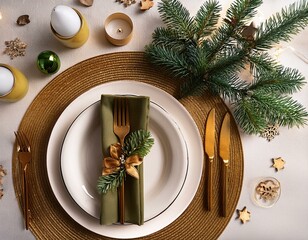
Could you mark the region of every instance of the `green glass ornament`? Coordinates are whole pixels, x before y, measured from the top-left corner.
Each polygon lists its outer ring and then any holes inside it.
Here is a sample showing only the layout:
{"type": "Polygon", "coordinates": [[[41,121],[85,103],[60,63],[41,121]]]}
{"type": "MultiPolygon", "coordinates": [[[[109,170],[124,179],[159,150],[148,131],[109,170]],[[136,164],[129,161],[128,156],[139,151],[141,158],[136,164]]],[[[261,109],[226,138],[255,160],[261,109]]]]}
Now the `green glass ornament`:
{"type": "Polygon", "coordinates": [[[37,58],[37,64],[38,68],[42,73],[47,74],[52,74],[56,73],[59,69],[61,64],[60,62],[60,59],[56,53],[52,51],[47,50],[40,53],[37,58]]]}

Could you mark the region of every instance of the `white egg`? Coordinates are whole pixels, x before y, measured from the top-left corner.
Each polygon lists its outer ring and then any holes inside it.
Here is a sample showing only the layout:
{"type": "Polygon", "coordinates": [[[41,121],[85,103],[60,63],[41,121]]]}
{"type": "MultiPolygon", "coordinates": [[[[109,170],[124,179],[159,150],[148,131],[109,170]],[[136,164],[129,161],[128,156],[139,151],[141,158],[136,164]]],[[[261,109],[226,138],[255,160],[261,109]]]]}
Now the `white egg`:
{"type": "Polygon", "coordinates": [[[6,95],[6,94],[10,92],[13,87],[14,83],[14,77],[11,71],[8,69],[4,67],[0,67],[0,96],[6,95]]]}
{"type": "Polygon", "coordinates": [[[62,5],[58,5],[52,10],[51,17],[51,24],[54,30],[60,35],[64,37],[71,37],[75,35],[79,30],[81,26],[81,20],[79,16],[74,9],[71,8],[67,6],[62,5]]]}

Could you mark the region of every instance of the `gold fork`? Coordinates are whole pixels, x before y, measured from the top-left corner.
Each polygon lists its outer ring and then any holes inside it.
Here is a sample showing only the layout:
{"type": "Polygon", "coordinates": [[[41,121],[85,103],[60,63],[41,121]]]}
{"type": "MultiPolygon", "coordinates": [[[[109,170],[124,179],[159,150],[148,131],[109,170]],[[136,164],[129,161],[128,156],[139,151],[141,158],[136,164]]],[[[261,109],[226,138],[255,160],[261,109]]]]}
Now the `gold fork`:
{"type": "MultiPolygon", "coordinates": [[[[130,124],[128,107],[128,103],[127,98],[123,97],[115,97],[114,100],[114,113],[113,130],[116,136],[119,138],[121,146],[123,146],[125,138],[130,131],[130,124]]],[[[122,181],[121,186],[119,192],[119,197],[120,217],[120,223],[124,225],[124,181],[122,181]]]]}
{"type": "Polygon", "coordinates": [[[21,165],[22,173],[22,187],[23,195],[22,193],[23,205],[23,213],[25,221],[25,226],[28,231],[31,214],[29,207],[29,187],[28,183],[29,177],[29,164],[31,160],[31,149],[29,141],[25,134],[21,131],[16,131],[18,132],[14,132],[17,141],[17,145],[18,159],[21,165]]]}

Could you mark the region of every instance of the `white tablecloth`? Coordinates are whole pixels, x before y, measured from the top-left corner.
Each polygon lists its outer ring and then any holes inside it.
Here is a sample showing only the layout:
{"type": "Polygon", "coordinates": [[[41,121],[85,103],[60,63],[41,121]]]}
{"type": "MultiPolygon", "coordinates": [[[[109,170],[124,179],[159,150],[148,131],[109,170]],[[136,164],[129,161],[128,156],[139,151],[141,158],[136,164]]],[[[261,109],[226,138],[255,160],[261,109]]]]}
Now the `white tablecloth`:
{"type": "MultiPolygon", "coordinates": [[[[158,1],[154,0],[155,6],[147,12],[139,12],[137,4],[126,8],[113,0],[95,0],[93,6],[88,8],[81,5],[77,1],[45,0],[41,1],[29,0],[0,0],[0,9],[2,16],[0,23],[0,62],[14,66],[21,70],[29,80],[30,86],[28,94],[21,101],[14,103],[6,103],[0,102],[0,163],[8,170],[8,174],[4,178],[4,195],[0,202],[0,239],[35,239],[31,232],[24,230],[22,216],[15,195],[12,180],[11,166],[14,137],[13,133],[17,128],[28,106],[41,89],[56,76],[55,75],[47,76],[39,72],[36,66],[36,59],[39,53],[44,50],[53,50],[59,55],[62,64],[60,70],[56,75],[73,65],[88,58],[107,53],[119,51],[142,51],[145,45],[151,42],[151,35],[156,27],[162,25],[157,9],[158,1]],[[78,49],[69,49],[64,47],[53,38],[49,25],[51,9],[58,4],[64,4],[79,9],[87,19],[90,27],[90,38],[84,46],[78,49]],[[128,45],[121,47],[116,47],[108,43],[104,36],[103,24],[106,17],[115,12],[123,12],[129,15],[134,23],[134,35],[132,40],[128,45]],[[5,48],[4,41],[17,38],[27,43],[26,57],[16,57],[13,61],[6,55],[2,54],[5,48]],[[27,13],[30,17],[31,23],[25,26],[17,26],[16,21],[19,16],[27,13]]],[[[242,209],[245,205],[251,213],[251,221],[243,225],[237,218],[236,211],[229,224],[219,239],[308,239],[308,149],[307,145],[308,133],[308,128],[280,129],[280,135],[270,142],[257,136],[249,136],[242,134],[245,161],[244,180],[241,196],[237,208],[242,209]],[[251,199],[251,194],[255,181],[262,177],[275,177],[280,181],[282,190],[281,197],[274,207],[267,209],[256,206],[251,199]],[[277,173],[271,166],[273,157],[282,157],[286,162],[285,169],[277,173]]],[[[308,79],[308,65],[294,54],[290,48],[286,48],[280,55],[279,59],[284,66],[296,68],[308,79]]],[[[265,2],[259,9],[258,18],[262,19],[278,11],[283,7],[293,2],[292,0],[270,0],[265,2]]],[[[308,57],[308,47],[307,43],[308,29],[306,29],[292,39],[289,45],[308,57]]],[[[189,9],[193,16],[204,1],[197,0],[182,0],[183,4],[189,9]]],[[[304,106],[308,108],[308,84],[300,92],[295,94],[294,98],[300,101],[304,106]]],[[[231,1],[223,0],[221,3],[225,11],[231,1]]]]}

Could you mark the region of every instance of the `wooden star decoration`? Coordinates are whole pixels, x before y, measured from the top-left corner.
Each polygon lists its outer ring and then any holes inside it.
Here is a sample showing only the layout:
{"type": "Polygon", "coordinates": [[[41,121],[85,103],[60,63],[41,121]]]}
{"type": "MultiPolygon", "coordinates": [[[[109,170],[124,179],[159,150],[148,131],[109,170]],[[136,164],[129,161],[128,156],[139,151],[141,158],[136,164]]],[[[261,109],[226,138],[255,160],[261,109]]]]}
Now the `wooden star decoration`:
{"type": "Polygon", "coordinates": [[[250,22],[252,23],[249,26],[245,26],[242,31],[241,33],[244,38],[248,40],[254,40],[255,33],[257,30],[257,28],[255,27],[253,22],[250,22]]]}
{"type": "Polygon", "coordinates": [[[273,163],[272,168],[273,166],[276,170],[277,171],[284,169],[285,161],[280,157],[276,158],[274,158],[272,159],[273,163]]]}
{"type": "Polygon", "coordinates": [[[250,221],[251,214],[250,213],[247,209],[246,206],[241,210],[237,210],[238,214],[238,218],[240,219],[243,224],[244,224],[248,221],[250,221]]]}
{"type": "Polygon", "coordinates": [[[140,9],[144,11],[147,10],[149,10],[152,6],[153,8],[154,3],[153,0],[141,0],[140,3],[140,7],[141,5],[140,9]]]}

